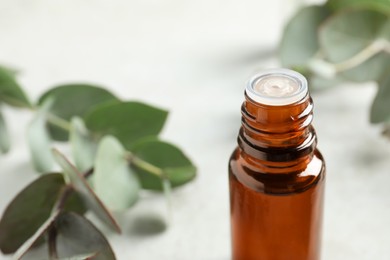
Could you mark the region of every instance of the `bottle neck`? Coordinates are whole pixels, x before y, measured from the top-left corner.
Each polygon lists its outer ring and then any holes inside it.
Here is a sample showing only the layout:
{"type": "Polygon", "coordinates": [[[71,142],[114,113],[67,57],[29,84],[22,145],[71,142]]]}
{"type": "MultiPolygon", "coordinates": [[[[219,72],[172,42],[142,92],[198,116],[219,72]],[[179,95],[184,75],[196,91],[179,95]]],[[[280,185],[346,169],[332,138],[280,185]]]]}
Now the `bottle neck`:
{"type": "Polygon", "coordinates": [[[266,105],[255,102],[245,95],[246,100],[242,106],[242,126],[238,138],[238,143],[244,157],[249,162],[261,168],[264,172],[275,173],[285,173],[304,168],[311,159],[316,147],[316,135],[314,129],[311,125],[313,114],[313,105],[312,100],[308,94],[300,101],[289,105],[275,106],[266,105]]]}

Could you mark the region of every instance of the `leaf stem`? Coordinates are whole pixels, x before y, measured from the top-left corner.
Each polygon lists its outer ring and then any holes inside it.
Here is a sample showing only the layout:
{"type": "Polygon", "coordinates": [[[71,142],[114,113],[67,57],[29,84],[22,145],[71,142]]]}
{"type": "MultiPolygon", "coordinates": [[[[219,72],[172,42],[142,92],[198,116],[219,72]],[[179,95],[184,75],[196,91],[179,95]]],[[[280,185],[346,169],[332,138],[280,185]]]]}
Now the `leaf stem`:
{"type": "Polygon", "coordinates": [[[127,151],[126,154],[126,158],[129,162],[130,163],[137,167],[150,173],[160,178],[164,178],[164,171],[160,168],[138,157],[129,151],[127,151]]]}
{"type": "Polygon", "coordinates": [[[60,128],[61,128],[66,131],[70,132],[71,130],[71,126],[70,122],[58,116],[51,113],[48,113],[47,118],[48,121],[52,124],[60,128]]]}
{"type": "Polygon", "coordinates": [[[56,246],[57,236],[57,231],[54,225],[53,225],[49,228],[48,233],[48,244],[49,258],[50,260],[54,260],[58,259],[58,254],[56,246]]]}
{"type": "Polygon", "coordinates": [[[310,70],[317,74],[326,78],[332,78],[337,74],[344,71],[351,69],[358,66],[371,58],[382,51],[390,53],[390,43],[384,39],[380,39],[373,42],[365,48],[363,49],[352,57],[344,61],[337,63],[331,63],[317,56],[317,55],[307,63],[310,70]]]}
{"type": "Polygon", "coordinates": [[[336,72],[341,72],[355,67],[363,63],[367,60],[374,56],[378,53],[382,51],[385,51],[390,53],[390,43],[384,39],[380,39],[373,42],[354,56],[349,59],[339,63],[334,64],[334,65],[336,72]]]}
{"type": "Polygon", "coordinates": [[[59,210],[61,211],[63,209],[66,202],[69,197],[74,191],[74,189],[72,185],[71,184],[67,184],[63,189],[57,202],[53,208],[53,211],[57,211],[59,210]]]}
{"type": "MultiPolygon", "coordinates": [[[[71,130],[71,123],[68,121],[54,114],[48,112],[46,117],[48,121],[49,122],[54,125],[68,132],[72,131],[71,130]]],[[[30,107],[28,108],[32,111],[38,111],[40,108],[37,106],[33,106],[35,107],[30,107]]]]}

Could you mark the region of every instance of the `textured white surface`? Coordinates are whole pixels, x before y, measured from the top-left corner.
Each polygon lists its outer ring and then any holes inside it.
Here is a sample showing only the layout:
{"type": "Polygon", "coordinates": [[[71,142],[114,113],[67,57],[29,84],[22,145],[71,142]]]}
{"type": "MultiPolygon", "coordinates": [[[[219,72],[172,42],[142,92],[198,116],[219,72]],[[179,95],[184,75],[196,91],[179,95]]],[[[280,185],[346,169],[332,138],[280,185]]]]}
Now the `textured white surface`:
{"type": "MultiPolygon", "coordinates": [[[[65,81],[92,81],[109,87],[119,96],[130,99],[139,99],[169,109],[171,113],[163,134],[164,138],[180,145],[199,167],[199,174],[197,180],[174,193],[172,223],[168,230],[160,235],[146,236],[132,231],[136,219],[148,213],[166,215],[164,200],[150,195],[119,219],[125,231],[122,236],[109,234],[110,241],[119,259],[155,260],[227,260],[230,256],[227,169],[228,158],[236,143],[236,136],[240,122],[240,109],[246,80],[256,70],[276,66],[276,61],[266,61],[265,53],[276,45],[281,31],[283,14],[288,11],[284,1],[263,1],[253,0],[239,1],[119,0],[57,0],[11,1],[0,0],[0,62],[19,68],[22,72],[20,78],[27,91],[35,99],[49,87],[65,81]]],[[[361,86],[346,86],[315,94],[315,124],[319,138],[319,146],[327,161],[328,173],[326,199],[323,256],[323,260],[387,260],[390,256],[390,188],[390,143],[381,138],[379,129],[368,124],[368,108],[376,89],[372,84],[361,86]]],[[[32,116],[27,112],[7,109],[6,117],[10,124],[14,145],[10,154],[0,157],[0,213],[16,192],[37,176],[31,170],[25,142],[25,128],[32,116]]],[[[0,260],[10,258],[0,254],[0,260]]]]}

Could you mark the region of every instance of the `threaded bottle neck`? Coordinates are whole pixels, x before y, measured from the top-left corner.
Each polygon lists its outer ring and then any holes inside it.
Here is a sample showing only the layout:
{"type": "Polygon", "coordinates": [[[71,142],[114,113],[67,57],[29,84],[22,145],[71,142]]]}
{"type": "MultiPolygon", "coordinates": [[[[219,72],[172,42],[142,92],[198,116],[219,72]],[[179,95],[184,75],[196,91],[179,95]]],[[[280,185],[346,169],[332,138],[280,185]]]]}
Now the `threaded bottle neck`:
{"type": "MultiPolygon", "coordinates": [[[[297,84],[290,94],[286,96],[278,97],[278,92],[272,94],[277,95],[267,102],[267,95],[261,92],[257,93],[252,90],[256,87],[260,88],[264,86],[252,86],[259,83],[264,75],[261,75],[251,81],[247,88],[245,96],[246,99],[241,108],[242,114],[242,126],[238,138],[238,142],[241,149],[247,157],[255,163],[259,163],[270,169],[294,167],[310,159],[316,147],[316,135],[314,129],[311,125],[313,114],[313,104],[307,89],[301,89],[299,84],[306,84],[306,81],[302,82],[287,82],[282,78],[286,75],[278,75],[274,76],[278,79],[271,84],[280,84],[273,87],[283,89],[287,85],[297,84]],[[253,94],[257,94],[261,97],[259,98],[253,94]],[[285,99],[283,103],[280,99],[285,99]]],[[[266,73],[268,80],[273,80],[272,75],[266,73]]]]}

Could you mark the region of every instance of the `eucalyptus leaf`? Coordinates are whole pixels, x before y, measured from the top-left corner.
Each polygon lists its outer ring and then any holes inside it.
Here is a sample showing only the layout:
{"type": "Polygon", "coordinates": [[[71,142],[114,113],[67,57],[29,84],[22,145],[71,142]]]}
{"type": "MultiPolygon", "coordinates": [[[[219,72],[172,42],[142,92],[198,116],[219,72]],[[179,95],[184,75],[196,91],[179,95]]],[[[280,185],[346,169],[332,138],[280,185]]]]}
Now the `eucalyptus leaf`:
{"type": "Polygon", "coordinates": [[[0,109],[0,152],[4,154],[5,153],[7,153],[10,149],[11,144],[10,139],[9,132],[7,128],[6,122],[3,115],[2,111],[0,109]]]}
{"type": "Polygon", "coordinates": [[[318,75],[311,75],[309,78],[309,85],[310,89],[315,91],[319,91],[337,86],[344,82],[344,79],[339,77],[329,78],[331,79],[324,78],[318,75]]]}
{"type": "Polygon", "coordinates": [[[58,216],[60,212],[60,210],[55,210],[49,217],[39,228],[21,247],[17,250],[13,258],[19,260],[39,241],[51,226],[54,222],[58,216]]]}
{"type": "MultiPolygon", "coordinates": [[[[367,10],[358,10],[352,11],[348,10],[343,12],[338,13],[327,20],[321,28],[319,36],[321,47],[329,61],[333,63],[340,63],[349,60],[359,54],[369,46],[375,46],[372,44],[388,41],[390,40],[390,22],[387,16],[379,12],[367,10]]],[[[347,78],[356,81],[362,81],[377,80],[388,66],[390,66],[390,56],[382,52],[372,57],[366,61],[357,65],[350,69],[343,72],[342,75],[347,78]]]]}
{"type": "Polygon", "coordinates": [[[383,74],[382,78],[379,80],[378,85],[378,90],[371,107],[370,116],[370,121],[373,123],[390,122],[390,68],[389,68],[388,72],[383,74]]]}
{"type": "Polygon", "coordinates": [[[76,192],[72,192],[69,196],[64,204],[64,206],[63,210],[66,211],[78,213],[78,214],[83,215],[88,209],[85,204],[81,196],[76,192]]]}
{"type": "Polygon", "coordinates": [[[328,9],[324,6],[308,6],[301,9],[287,24],[283,32],[280,48],[280,57],[282,65],[286,67],[303,66],[316,54],[319,49],[319,45],[317,35],[317,31],[321,23],[328,17],[329,13],[328,9]]]}
{"type": "Polygon", "coordinates": [[[15,76],[10,70],[3,67],[0,67],[0,101],[1,101],[9,105],[17,107],[31,107],[31,106],[30,102],[22,89],[15,79],[15,76]]]}
{"type": "Polygon", "coordinates": [[[92,138],[82,119],[78,117],[74,117],[71,121],[70,141],[74,160],[76,166],[79,171],[84,172],[92,168],[94,161],[97,147],[96,144],[92,138]]]}
{"type": "MultiPolygon", "coordinates": [[[[69,84],[57,86],[49,90],[40,97],[39,102],[40,105],[49,98],[54,98],[54,103],[51,109],[51,113],[60,118],[69,121],[72,117],[77,116],[83,117],[90,109],[99,104],[112,101],[113,102],[119,100],[112,93],[98,86],[90,85],[88,84],[77,83],[73,84],[69,84]]],[[[64,130],[52,124],[49,124],[50,133],[54,140],[61,141],[68,141],[68,133],[64,130]]]]}
{"type": "Polygon", "coordinates": [[[118,140],[114,137],[110,136],[106,136],[100,142],[95,163],[93,182],[96,194],[100,197],[104,204],[108,206],[111,210],[123,210],[129,208],[137,201],[140,188],[140,184],[137,176],[128,166],[128,162],[126,159],[126,151],[118,140]]]}
{"type": "Polygon", "coordinates": [[[11,75],[15,76],[19,74],[20,72],[20,70],[14,67],[7,66],[1,65],[0,66],[1,69],[6,71],[11,75]]]}
{"type": "Polygon", "coordinates": [[[36,231],[49,217],[61,190],[65,185],[65,184],[62,174],[47,174],[41,176],[21,191],[10,203],[6,208],[0,221],[0,248],[3,253],[7,254],[15,252],[27,239],[33,235],[36,231]]]}
{"type": "Polygon", "coordinates": [[[93,259],[100,260],[116,260],[115,255],[110,246],[107,240],[104,236],[92,223],[82,216],[70,212],[61,214],[56,220],[55,225],[57,232],[57,247],[59,258],[68,258],[76,255],[96,253],[93,259]]]}
{"type": "Polygon", "coordinates": [[[86,180],[82,175],[65,157],[65,156],[55,149],[53,149],[54,158],[63,170],[67,177],[70,182],[83,200],[86,206],[95,213],[98,218],[109,227],[115,231],[119,233],[121,232],[120,228],[115,220],[112,215],[107,208],[97,196],[91,188],[86,180]]]}
{"type": "Polygon", "coordinates": [[[328,0],[327,5],[329,8],[335,11],[339,11],[345,9],[370,9],[386,13],[386,14],[390,14],[390,5],[388,0],[328,0]]]}
{"type": "Polygon", "coordinates": [[[46,118],[49,110],[52,104],[52,99],[48,99],[37,113],[32,121],[28,127],[27,136],[30,153],[33,164],[35,170],[41,173],[49,172],[52,170],[54,163],[52,155],[50,151],[51,147],[51,141],[48,133],[46,127],[46,118]]]}
{"type": "Polygon", "coordinates": [[[143,160],[159,168],[162,172],[162,176],[159,177],[147,171],[147,169],[140,167],[133,163],[132,166],[136,171],[141,182],[142,187],[146,189],[159,190],[163,190],[162,178],[168,178],[173,188],[184,184],[192,180],[196,175],[196,168],[183,152],[178,148],[172,144],[155,139],[147,139],[140,141],[134,145],[133,150],[134,155],[143,160]]]}
{"type": "Polygon", "coordinates": [[[131,149],[135,141],[143,137],[154,136],[158,135],[164,125],[168,112],[139,102],[122,102],[120,103],[113,103],[96,106],[85,118],[85,122],[89,130],[102,136],[107,135],[113,135],[124,145],[126,149],[131,149]]]}

